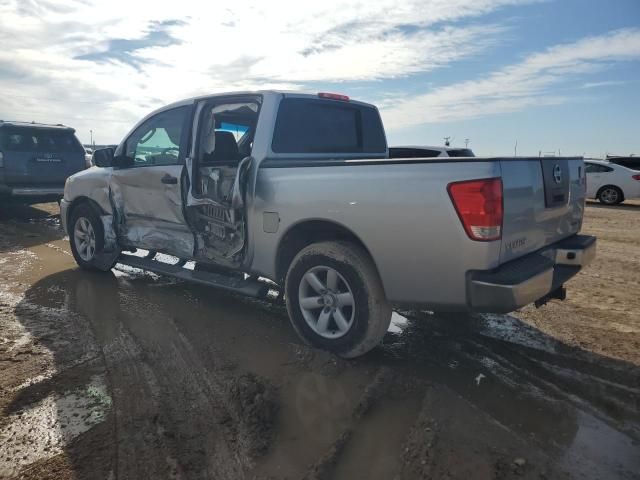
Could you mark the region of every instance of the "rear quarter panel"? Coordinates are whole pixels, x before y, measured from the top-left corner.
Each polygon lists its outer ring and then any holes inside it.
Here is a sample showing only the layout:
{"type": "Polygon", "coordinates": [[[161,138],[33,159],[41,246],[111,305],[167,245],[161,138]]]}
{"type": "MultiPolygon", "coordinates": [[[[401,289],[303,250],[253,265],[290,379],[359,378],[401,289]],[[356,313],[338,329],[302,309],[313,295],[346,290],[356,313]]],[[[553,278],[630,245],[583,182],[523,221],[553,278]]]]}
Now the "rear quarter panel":
{"type": "Polygon", "coordinates": [[[277,168],[262,168],[258,170],[254,201],[249,213],[250,233],[253,250],[253,270],[274,279],[277,248],[282,237],[291,227],[305,220],[320,219],[337,223],[351,230],[369,250],[380,274],[388,299],[395,303],[427,305],[440,308],[464,306],[466,297],[465,273],[471,269],[486,269],[498,266],[501,241],[475,242],[468,238],[453,207],[446,188],[449,182],[500,176],[499,162],[429,162],[418,163],[277,168]],[[277,233],[265,233],[263,227],[263,212],[277,212],[281,219],[277,233]]]}

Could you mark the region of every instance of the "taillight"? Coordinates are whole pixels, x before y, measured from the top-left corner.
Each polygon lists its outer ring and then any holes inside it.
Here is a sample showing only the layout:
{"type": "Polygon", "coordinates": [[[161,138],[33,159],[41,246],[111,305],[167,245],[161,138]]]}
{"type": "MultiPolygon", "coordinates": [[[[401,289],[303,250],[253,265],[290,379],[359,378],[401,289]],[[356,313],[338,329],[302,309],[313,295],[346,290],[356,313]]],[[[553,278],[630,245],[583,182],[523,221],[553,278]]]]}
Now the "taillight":
{"type": "Polygon", "coordinates": [[[338,94],[334,93],[320,92],[319,94],[318,92],[318,97],[328,99],[343,101],[347,101],[347,102],[351,99],[346,95],[338,94]]]}
{"type": "Polygon", "coordinates": [[[631,177],[635,180],[640,181],[640,174],[636,174],[638,175],[634,175],[631,177]]]}
{"type": "Polygon", "coordinates": [[[449,184],[447,188],[453,204],[467,234],[472,240],[485,241],[501,239],[503,216],[503,200],[502,183],[500,178],[485,179],[457,182],[449,184]]]}

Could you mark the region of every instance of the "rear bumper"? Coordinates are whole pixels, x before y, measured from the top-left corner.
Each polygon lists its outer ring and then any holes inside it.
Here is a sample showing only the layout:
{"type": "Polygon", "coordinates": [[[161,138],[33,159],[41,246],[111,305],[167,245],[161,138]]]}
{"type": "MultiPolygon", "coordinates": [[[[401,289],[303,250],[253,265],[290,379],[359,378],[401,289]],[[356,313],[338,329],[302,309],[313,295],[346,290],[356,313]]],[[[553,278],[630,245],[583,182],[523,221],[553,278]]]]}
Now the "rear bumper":
{"type": "Polygon", "coordinates": [[[64,192],[64,186],[55,187],[38,187],[20,186],[0,185],[0,196],[14,198],[17,200],[31,201],[35,199],[57,199],[62,197],[64,192]]]}
{"type": "Polygon", "coordinates": [[[507,263],[492,271],[469,271],[467,282],[467,296],[470,309],[479,312],[507,313],[534,302],[545,297],[559,288],[595,258],[596,248],[596,238],[592,236],[575,235],[541,250],[507,263]]]}

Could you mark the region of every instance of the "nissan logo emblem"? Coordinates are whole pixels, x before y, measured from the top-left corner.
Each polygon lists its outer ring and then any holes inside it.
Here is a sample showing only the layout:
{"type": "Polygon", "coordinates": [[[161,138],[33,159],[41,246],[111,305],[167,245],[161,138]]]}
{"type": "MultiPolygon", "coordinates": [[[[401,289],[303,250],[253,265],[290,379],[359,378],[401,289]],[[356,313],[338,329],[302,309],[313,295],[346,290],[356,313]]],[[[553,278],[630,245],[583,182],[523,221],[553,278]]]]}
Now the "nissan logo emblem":
{"type": "Polygon", "coordinates": [[[560,184],[562,180],[562,172],[561,168],[559,164],[556,164],[553,169],[553,178],[556,184],[560,184]]]}

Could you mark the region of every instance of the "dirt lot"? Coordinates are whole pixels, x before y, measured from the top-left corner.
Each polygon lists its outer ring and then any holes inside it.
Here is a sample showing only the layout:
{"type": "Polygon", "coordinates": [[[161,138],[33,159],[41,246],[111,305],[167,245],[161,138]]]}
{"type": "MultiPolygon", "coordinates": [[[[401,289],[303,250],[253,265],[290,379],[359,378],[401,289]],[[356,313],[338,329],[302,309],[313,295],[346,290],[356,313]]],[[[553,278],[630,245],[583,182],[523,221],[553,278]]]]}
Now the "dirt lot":
{"type": "Polygon", "coordinates": [[[611,208],[588,204],[584,231],[599,236],[597,262],[569,283],[569,300],[508,315],[444,318],[424,312],[398,312],[382,347],[355,361],[346,361],[302,345],[289,326],[284,308],[128,269],[115,269],[109,274],[90,274],[77,269],[59,227],[55,204],[0,209],[0,478],[51,479],[225,479],[252,478],[489,479],[640,478],[640,203],[611,208]]]}

